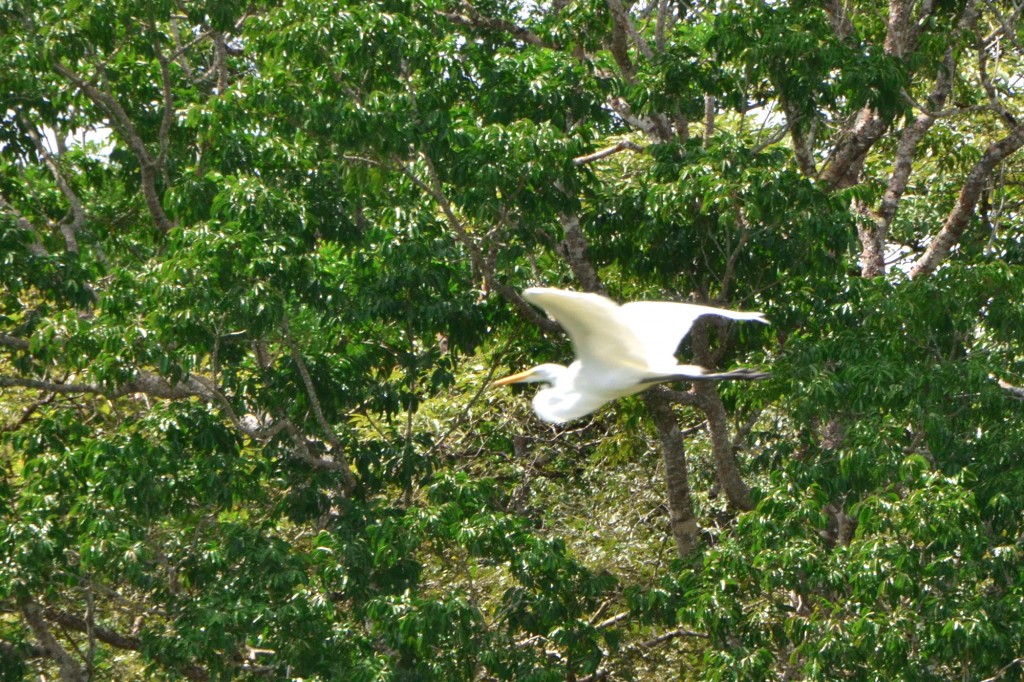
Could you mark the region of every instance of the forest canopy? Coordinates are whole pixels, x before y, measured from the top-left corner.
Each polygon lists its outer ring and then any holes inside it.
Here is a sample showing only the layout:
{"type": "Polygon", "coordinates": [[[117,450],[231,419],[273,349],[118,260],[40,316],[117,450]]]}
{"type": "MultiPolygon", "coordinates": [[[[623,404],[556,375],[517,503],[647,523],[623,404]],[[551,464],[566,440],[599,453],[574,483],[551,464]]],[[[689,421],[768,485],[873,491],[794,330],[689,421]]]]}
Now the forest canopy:
{"type": "Polygon", "coordinates": [[[378,0],[374,1],[7,0],[0,12],[0,680],[766,680],[1020,680],[1024,663],[1024,154],[1024,33],[1019,0],[724,0],[378,0]],[[532,390],[490,388],[491,380],[535,363],[572,360],[564,331],[520,295],[530,285],[603,293],[616,301],[665,300],[765,312],[770,327],[702,317],[679,350],[680,360],[721,371],[743,366],[771,371],[766,381],[674,383],[614,402],[587,418],[553,427],[531,413],[532,390]]]}

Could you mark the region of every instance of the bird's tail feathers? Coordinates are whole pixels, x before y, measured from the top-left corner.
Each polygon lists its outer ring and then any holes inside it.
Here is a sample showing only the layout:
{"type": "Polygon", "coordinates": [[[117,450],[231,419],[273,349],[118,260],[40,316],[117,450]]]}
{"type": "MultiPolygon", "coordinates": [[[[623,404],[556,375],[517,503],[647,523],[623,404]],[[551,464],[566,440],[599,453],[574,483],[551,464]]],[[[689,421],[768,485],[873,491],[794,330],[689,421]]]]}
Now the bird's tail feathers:
{"type": "Polygon", "coordinates": [[[771,324],[762,312],[750,312],[740,311],[722,310],[715,313],[721,316],[726,317],[730,319],[737,320],[753,321],[765,324],[771,324]]]}
{"type": "Polygon", "coordinates": [[[742,368],[721,372],[713,372],[703,367],[696,365],[678,365],[671,373],[657,374],[646,379],[641,383],[648,384],[662,383],[676,381],[706,381],[729,380],[759,380],[771,377],[770,373],[761,371],[751,368],[742,368]]]}
{"type": "Polygon", "coordinates": [[[691,377],[690,380],[759,380],[771,377],[771,373],[761,371],[751,368],[737,368],[737,369],[724,372],[709,372],[701,376],[695,377],[691,377]]]}

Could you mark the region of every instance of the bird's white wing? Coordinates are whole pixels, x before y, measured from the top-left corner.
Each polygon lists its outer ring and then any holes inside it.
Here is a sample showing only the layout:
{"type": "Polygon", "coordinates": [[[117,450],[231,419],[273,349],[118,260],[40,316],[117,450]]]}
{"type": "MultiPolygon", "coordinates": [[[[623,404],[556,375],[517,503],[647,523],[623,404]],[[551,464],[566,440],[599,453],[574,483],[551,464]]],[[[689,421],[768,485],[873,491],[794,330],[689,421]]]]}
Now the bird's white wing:
{"type": "Polygon", "coordinates": [[[619,317],[633,332],[643,345],[646,361],[653,367],[663,366],[668,363],[674,364],[674,355],[681,341],[690,330],[695,320],[704,315],[715,315],[736,320],[747,320],[768,323],[762,313],[734,311],[692,304],[655,301],[639,301],[625,304],[619,308],[619,317]]]}
{"type": "Polygon", "coordinates": [[[584,365],[597,366],[610,366],[633,365],[639,368],[645,368],[647,364],[646,346],[622,314],[623,308],[604,296],[596,294],[535,287],[524,290],[523,296],[527,301],[542,308],[563,327],[570,337],[577,355],[584,365]]]}

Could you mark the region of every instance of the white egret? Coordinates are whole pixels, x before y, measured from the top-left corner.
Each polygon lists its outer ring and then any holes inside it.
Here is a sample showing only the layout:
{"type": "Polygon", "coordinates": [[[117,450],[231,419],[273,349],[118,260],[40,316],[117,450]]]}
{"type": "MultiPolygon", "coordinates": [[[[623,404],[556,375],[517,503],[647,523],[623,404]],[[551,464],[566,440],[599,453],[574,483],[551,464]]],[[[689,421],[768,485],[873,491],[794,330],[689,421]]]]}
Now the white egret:
{"type": "Polygon", "coordinates": [[[749,369],[739,369],[723,372],[712,372],[698,365],[680,365],[674,355],[680,342],[689,331],[696,319],[704,315],[716,315],[731,319],[768,323],[761,312],[741,312],[683,303],[652,301],[631,302],[620,306],[602,295],[549,288],[529,288],[522,293],[526,300],[542,308],[563,327],[571,339],[577,358],[569,367],[548,363],[495,381],[494,385],[534,382],[550,384],[533,398],[534,410],[541,419],[554,423],[562,423],[590,414],[609,401],[643,391],[659,383],[679,380],[760,379],[769,375],[749,369]]]}

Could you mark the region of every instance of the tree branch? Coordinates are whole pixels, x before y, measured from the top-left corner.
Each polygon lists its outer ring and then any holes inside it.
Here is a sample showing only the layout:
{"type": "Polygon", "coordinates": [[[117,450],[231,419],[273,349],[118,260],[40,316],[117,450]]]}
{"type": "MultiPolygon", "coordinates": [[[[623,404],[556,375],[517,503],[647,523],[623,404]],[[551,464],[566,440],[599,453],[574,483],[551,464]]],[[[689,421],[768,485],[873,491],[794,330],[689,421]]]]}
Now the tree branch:
{"type": "Polygon", "coordinates": [[[657,15],[655,26],[655,46],[659,54],[665,52],[666,42],[666,33],[674,26],[676,16],[668,0],[658,0],[657,15]]]}
{"type": "Polygon", "coordinates": [[[169,150],[169,139],[171,127],[175,116],[174,103],[169,65],[169,61],[158,45],[154,45],[154,50],[160,67],[161,79],[161,88],[163,104],[163,113],[158,135],[159,151],[155,164],[162,176],[165,184],[170,184],[167,168],[167,161],[169,150]]]}
{"type": "Polygon", "coordinates": [[[0,209],[13,217],[18,227],[30,234],[33,238],[33,242],[27,246],[29,252],[35,256],[48,256],[49,252],[43,243],[39,233],[31,222],[26,218],[0,193],[0,209]]]}
{"type": "Polygon", "coordinates": [[[913,46],[908,43],[910,37],[908,30],[911,24],[911,10],[914,0],[889,0],[889,11],[887,23],[887,31],[884,46],[886,54],[902,58],[913,46]]]}
{"type": "Polygon", "coordinates": [[[986,4],[996,18],[999,25],[994,31],[984,38],[983,43],[987,44],[998,36],[1004,37],[1008,40],[1020,51],[1024,48],[1017,36],[1016,23],[1019,19],[1022,12],[1024,12],[1024,4],[1015,3],[1014,10],[1009,18],[1003,15],[998,5],[992,0],[986,0],[986,4]]]}
{"type": "MultiPolygon", "coordinates": [[[[263,426],[255,418],[247,419],[250,415],[239,418],[228,398],[219,391],[213,381],[201,375],[191,374],[178,384],[173,385],[161,376],[150,372],[139,370],[134,379],[120,386],[111,388],[96,384],[73,383],[0,375],[0,387],[17,387],[37,390],[55,394],[90,394],[103,396],[112,399],[136,393],[162,399],[184,399],[194,397],[219,405],[236,428],[252,438],[263,441],[268,440],[287,427],[287,420],[280,420],[269,426],[263,426]]],[[[0,333],[0,345],[25,350],[29,349],[29,341],[0,333]]]]}
{"type": "Polygon", "coordinates": [[[940,231],[933,237],[925,251],[913,265],[910,271],[911,278],[930,275],[947,256],[952,247],[958,242],[975,210],[977,204],[988,178],[996,166],[1024,145],[1024,125],[1018,125],[1003,138],[990,144],[982,156],[967,175],[956,202],[940,231]]]}
{"type": "Polygon", "coordinates": [[[425,153],[421,153],[429,178],[429,183],[423,181],[408,167],[397,158],[393,159],[396,167],[418,187],[437,202],[445,216],[447,222],[457,240],[466,249],[475,274],[483,280],[485,289],[489,287],[514,305],[529,321],[550,333],[560,331],[560,326],[540,313],[523,299],[516,290],[496,279],[487,259],[458,216],[446,195],[438,173],[431,159],[425,153]]]}
{"type": "Polygon", "coordinates": [[[1016,666],[1024,667],[1024,658],[1016,658],[1001,668],[992,676],[980,682],[995,682],[1003,678],[1010,669],[1016,666]]]}
{"type": "MultiPolygon", "coordinates": [[[[350,494],[355,488],[357,484],[344,453],[344,448],[333,428],[326,419],[308,370],[297,345],[291,335],[287,319],[283,317],[281,326],[284,339],[289,348],[291,356],[297,367],[316,419],[332,449],[332,454],[336,459],[329,468],[340,473],[346,494],[350,494]]],[[[301,437],[293,427],[289,432],[294,440],[298,439],[302,444],[300,452],[307,455],[312,456],[301,437]]],[[[319,458],[313,458],[321,462],[326,461],[319,458]]]]}
{"type": "Polygon", "coordinates": [[[19,603],[20,609],[30,628],[48,657],[52,659],[57,663],[61,680],[65,682],[88,682],[88,676],[82,666],[60,643],[52,633],[43,615],[41,607],[35,602],[29,598],[20,598],[19,603]]]}
{"type": "Polygon", "coordinates": [[[106,395],[110,392],[99,385],[85,384],[69,384],[19,377],[4,376],[0,375],[0,388],[19,387],[33,389],[62,394],[78,393],[106,395]]]}
{"type": "Polygon", "coordinates": [[[20,350],[28,350],[30,347],[30,343],[27,339],[11,336],[5,333],[0,333],[0,346],[12,348],[20,350]]]}
{"type": "Polygon", "coordinates": [[[1019,400],[1024,400],[1024,387],[1016,386],[1004,380],[991,376],[996,379],[997,385],[1005,391],[1011,396],[1019,400]]]}
{"type": "Polygon", "coordinates": [[[709,94],[705,94],[704,99],[704,129],[702,139],[704,149],[709,147],[713,138],[715,127],[716,99],[714,95],[709,94]]]}
{"type": "MultiPolygon", "coordinates": [[[[119,386],[111,388],[96,384],[74,383],[67,383],[21,377],[4,376],[0,374],[0,387],[20,387],[61,394],[91,394],[114,398],[135,393],[139,393],[162,399],[179,399],[198,397],[213,403],[217,399],[206,386],[192,375],[177,384],[172,384],[165,378],[157,374],[140,369],[131,380],[119,386]]],[[[0,342],[6,340],[0,336],[0,342]]]]}
{"type": "Polygon", "coordinates": [[[625,611],[608,618],[594,625],[595,630],[605,629],[611,626],[622,622],[626,620],[630,617],[631,613],[630,611],[625,611]]]}
{"type": "Polygon", "coordinates": [[[156,188],[156,173],[157,163],[149,152],[126,111],[114,97],[86,80],[60,61],[54,61],[53,66],[54,70],[75,84],[88,98],[107,112],[114,124],[114,128],[120,132],[126,143],[136,156],[139,163],[141,183],[145,201],[151,215],[159,230],[164,233],[170,231],[174,225],[164,212],[161,200],[156,188]]]}
{"type": "MultiPolygon", "coordinates": [[[[20,377],[0,376],[0,388],[18,387],[44,391],[54,394],[91,394],[104,396],[111,399],[135,393],[139,393],[160,399],[182,399],[195,397],[220,405],[236,428],[254,439],[269,440],[283,430],[292,438],[295,457],[315,468],[341,473],[347,493],[356,485],[348,464],[342,456],[339,461],[317,457],[310,451],[303,435],[289,419],[282,417],[269,427],[263,427],[256,419],[239,418],[228,400],[208,378],[197,375],[191,375],[177,385],[172,385],[164,378],[151,372],[139,371],[133,380],[117,387],[110,388],[94,384],[66,383],[20,377]]],[[[28,342],[0,333],[0,344],[23,349],[28,349],[28,342]]],[[[300,359],[300,374],[304,374],[303,380],[309,391],[311,384],[308,372],[300,359]]],[[[334,439],[332,445],[340,457],[341,447],[328,425],[327,431],[334,439]]],[[[318,400],[314,409],[320,413],[318,419],[323,419],[318,400]]],[[[316,400],[315,393],[310,400],[316,400]]]]}
{"type": "MultiPolygon", "coordinates": [[[[641,648],[648,649],[680,637],[688,637],[704,639],[708,639],[710,635],[680,628],[678,628],[631,646],[631,648],[637,649],[641,648]]],[[[610,679],[612,674],[609,670],[602,668],[594,673],[578,679],[577,682],[598,682],[602,680],[610,679]]]]}
{"type": "Polygon", "coordinates": [[[590,154],[573,158],[574,165],[582,165],[594,162],[625,150],[641,153],[645,151],[644,147],[628,140],[623,140],[611,146],[590,154]]]}
{"type": "Polygon", "coordinates": [[[818,173],[815,162],[813,150],[814,144],[814,131],[815,123],[813,119],[808,126],[804,125],[804,116],[792,101],[780,92],[779,98],[787,124],[784,130],[789,133],[792,141],[794,155],[800,170],[806,177],[811,178],[817,177],[818,173]]]}
{"type": "Polygon", "coordinates": [[[464,0],[461,4],[464,13],[439,11],[439,15],[458,25],[479,30],[483,29],[508,34],[519,40],[537,47],[557,49],[557,46],[548,44],[539,36],[530,30],[507,21],[481,15],[472,4],[464,0]]]}
{"type": "Polygon", "coordinates": [[[212,36],[214,47],[214,65],[213,72],[217,77],[216,90],[218,95],[224,95],[229,84],[228,73],[228,50],[226,42],[222,33],[218,31],[213,31],[212,36]]]}
{"type": "Polygon", "coordinates": [[[869,277],[883,275],[885,271],[885,244],[900,201],[907,187],[917,147],[936,119],[931,111],[941,110],[952,88],[955,59],[952,47],[947,49],[943,65],[939,69],[935,84],[928,100],[929,111],[923,111],[916,116],[915,120],[902,131],[896,150],[894,166],[878,210],[874,217],[873,228],[861,231],[862,250],[860,259],[862,276],[869,277]]]}
{"type": "MultiPolygon", "coordinates": [[[[883,275],[885,271],[885,247],[890,229],[900,201],[907,187],[918,144],[931,128],[942,109],[952,89],[956,68],[956,54],[952,45],[957,41],[954,35],[937,70],[935,83],[925,105],[912,123],[903,129],[896,150],[894,166],[879,208],[873,217],[871,226],[859,230],[862,246],[860,262],[862,276],[871,277],[883,275]]],[[[965,5],[956,29],[956,35],[973,28],[977,20],[976,1],[972,0],[965,5]]]]}
{"type": "Polygon", "coordinates": [[[740,225],[740,234],[736,244],[728,255],[722,277],[720,281],[720,290],[713,300],[717,304],[722,304],[727,300],[729,288],[735,275],[735,268],[736,262],[743,251],[750,237],[750,226],[743,208],[738,206],[736,222],[740,225]]]}
{"type": "Polygon", "coordinates": [[[995,112],[1008,126],[1013,127],[1018,125],[1016,117],[1004,106],[1000,100],[996,89],[988,72],[988,47],[982,43],[977,46],[978,62],[978,68],[979,78],[985,91],[989,104],[990,109],[995,112]]]}
{"type": "Polygon", "coordinates": [[[687,637],[704,639],[708,639],[709,635],[682,628],[669,631],[650,639],[639,643],[638,646],[644,648],[650,648],[679,637],[687,637]]]}
{"type": "Polygon", "coordinates": [[[140,638],[128,635],[123,635],[115,631],[89,623],[87,619],[52,607],[45,607],[42,612],[46,619],[68,629],[83,633],[92,631],[98,641],[120,649],[136,651],[141,649],[142,643],[140,638]]]}
{"type": "MultiPolygon", "coordinates": [[[[842,189],[857,184],[868,151],[889,130],[889,122],[881,117],[875,109],[868,104],[857,115],[850,129],[841,137],[841,141],[832,152],[830,161],[820,173],[819,179],[834,189],[842,189]]],[[[910,52],[914,50],[925,19],[931,13],[932,3],[928,0],[921,3],[919,13],[920,22],[916,24],[912,21],[911,11],[913,4],[912,0],[889,0],[889,11],[884,49],[886,54],[902,59],[910,52]]],[[[970,0],[961,15],[961,22],[973,15],[975,0],[970,0]]]]}
{"type": "Polygon", "coordinates": [[[671,389],[666,386],[660,386],[659,390],[671,403],[686,406],[697,406],[699,401],[695,393],[691,391],[682,391],[671,389]]]}
{"type": "MultiPolygon", "coordinates": [[[[187,79],[193,80],[193,72],[191,66],[185,53],[188,46],[183,44],[177,17],[172,13],[169,18],[169,23],[174,43],[176,48],[171,55],[171,59],[177,59],[180,66],[187,79]]],[[[206,37],[204,36],[199,36],[189,43],[189,46],[206,37]]]]}
{"type": "Polygon", "coordinates": [[[819,179],[833,189],[843,189],[857,184],[867,153],[889,128],[888,122],[882,119],[872,107],[866,106],[858,112],[850,129],[840,136],[841,141],[833,150],[830,160],[819,174],[819,179]]]}
{"type": "MultiPolygon", "coordinates": [[[[125,635],[110,629],[92,624],[86,619],[68,612],[52,607],[46,607],[42,612],[46,619],[68,630],[85,633],[91,632],[98,641],[118,649],[137,652],[142,650],[142,639],[132,635],[125,635]]],[[[198,682],[204,682],[209,679],[209,672],[200,665],[190,664],[179,668],[181,674],[188,679],[198,682]]]]}
{"type": "Polygon", "coordinates": [[[487,272],[485,259],[479,246],[474,242],[464,224],[456,214],[453,207],[445,194],[442,182],[432,159],[425,153],[421,151],[420,156],[426,167],[429,183],[423,182],[407,166],[397,159],[395,161],[404,173],[418,186],[437,202],[459,242],[466,248],[475,271],[478,277],[488,279],[491,273],[487,272]]]}
{"type": "Polygon", "coordinates": [[[825,0],[823,5],[833,31],[840,41],[845,41],[854,31],[854,26],[849,16],[849,7],[841,0],[825,0]]]}
{"type": "Polygon", "coordinates": [[[638,116],[633,113],[631,108],[625,100],[616,96],[608,101],[609,106],[624,122],[655,140],[664,142],[672,139],[673,135],[672,129],[666,117],[659,114],[648,116],[638,116]]]}
{"type": "Polygon", "coordinates": [[[19,119],[51,174],[58,188],[68,202],[71,221],[62,220],[60,225],[62,234],[65,240],[66,250],[72,253],[79,253],[77,235],[85,221],[85,212],[83,204],[77,194],[71,187],[59,165],[43,142],[39,133],[34,124],[25,117],[19,114],[19,119]]]}
{"type": "MultiPolygon", "coordinates": [[[[629,55],[628,34],[623,23],[613,15],[611,27],[610,43],[608,47],[623,78],[629,84],[634,84],[636,80],[636,67],[629,55]]],[[[627,16],[626,23],[630,23],[627,16]]]]}
{"type": "Polygon", "coordinates": [[[41,646],[28,643],[16,643],[0,640],[0,658],[5,658],[8,660],[24,660],[38,658],[47,658],[47,651],[41,646]]]}
{"type": "Polygon", "coordinates": [[[640,52],[646,59],[650,60],[654,58],[654,54],[644,38],[640,34],[636,29],[627,11],[620,0],[606,0],[606,4],[609,9],[612,19],[613,24],[617,26],[627,35],[637,47],[640,52]]]}

